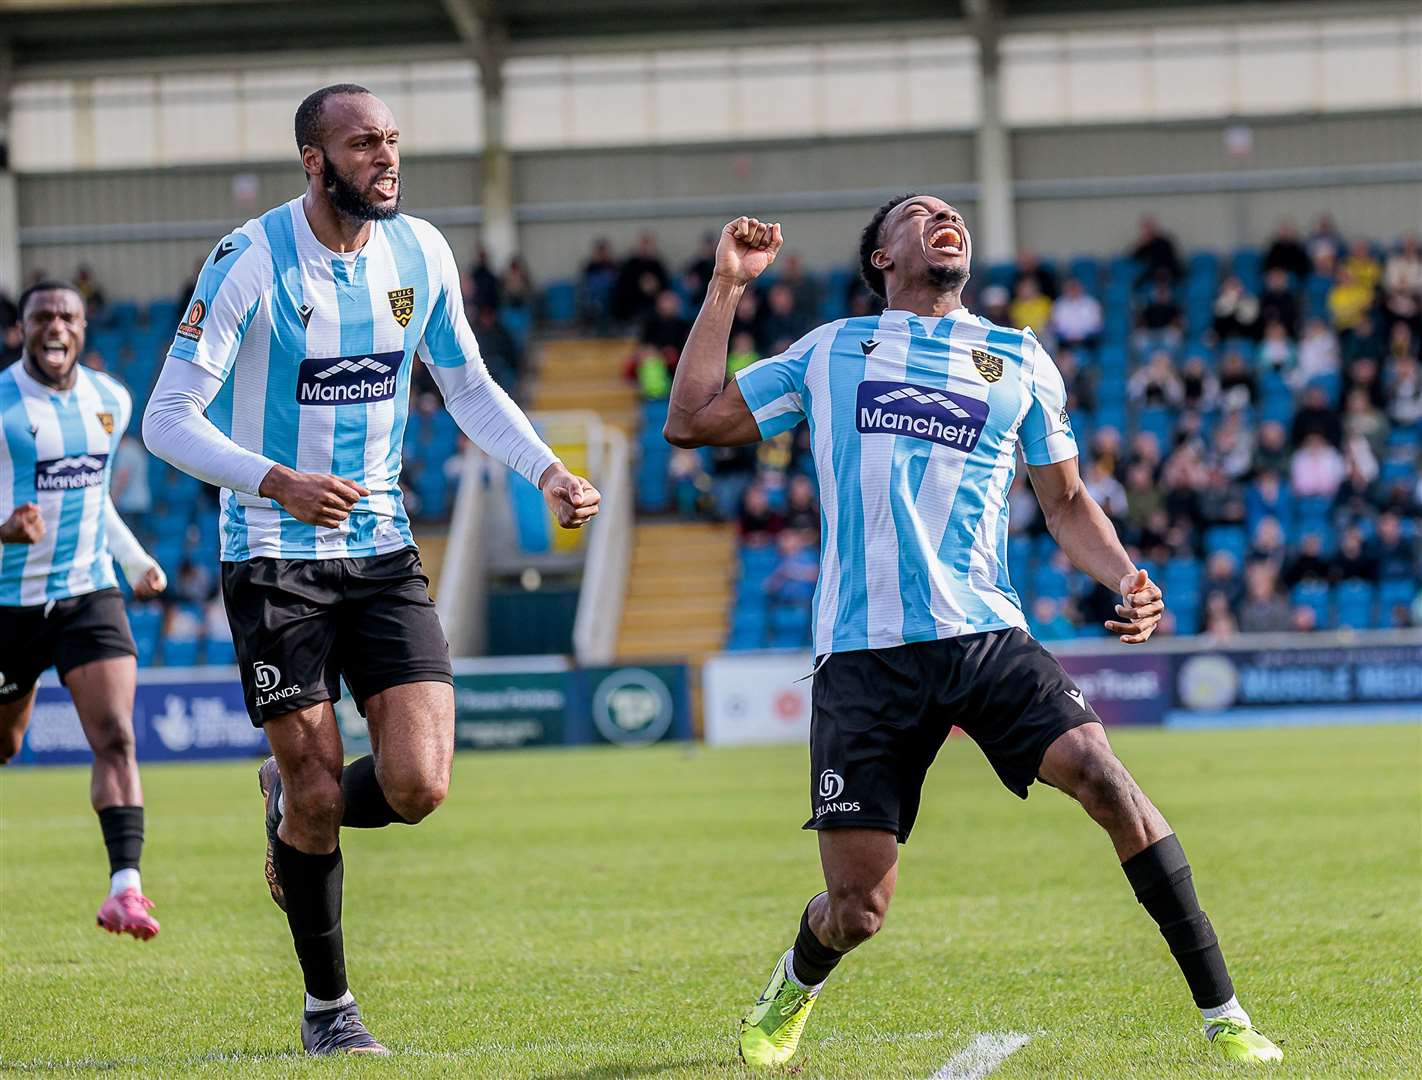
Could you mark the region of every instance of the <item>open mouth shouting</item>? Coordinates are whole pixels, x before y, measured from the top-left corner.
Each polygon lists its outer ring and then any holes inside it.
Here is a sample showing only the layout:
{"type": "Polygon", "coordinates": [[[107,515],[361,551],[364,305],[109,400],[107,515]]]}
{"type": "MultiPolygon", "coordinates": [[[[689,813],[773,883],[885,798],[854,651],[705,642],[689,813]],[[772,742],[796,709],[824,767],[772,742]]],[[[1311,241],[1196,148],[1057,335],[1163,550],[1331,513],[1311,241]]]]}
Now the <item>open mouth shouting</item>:
{"type": "Polygon", "coordinates": [[[372,192],[378,197],[387,200],[397,197],[399,183],[398,174],[389,173],[383,176],[374,182],[371,187],[372,192]]]}
{"type": "Polygon", "coordinates": [[[934,250],[950,255],[956,255],[960,256],[964,254],[966,245],[964,234],[958,226],[951,224],[945,224],[937,227],[928,235],[928,246],[934,250]]]}

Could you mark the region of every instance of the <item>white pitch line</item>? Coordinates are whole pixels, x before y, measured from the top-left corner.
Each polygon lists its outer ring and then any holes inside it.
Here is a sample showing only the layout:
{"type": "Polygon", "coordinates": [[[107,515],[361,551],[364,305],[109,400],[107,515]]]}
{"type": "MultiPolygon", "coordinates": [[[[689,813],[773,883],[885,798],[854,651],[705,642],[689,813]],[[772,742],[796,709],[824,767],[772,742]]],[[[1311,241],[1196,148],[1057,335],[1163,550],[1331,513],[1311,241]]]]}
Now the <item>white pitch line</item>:
{"type": "Polygon", "coordinates": [[[1032,1036],[1013,1032],[989,1032],[980,1034],[965,1048],[958,1053],[933,1074],[930,1080],[981,1080],[989,1075],[1008,1057],[1030,1041],[1032,1036]]]}

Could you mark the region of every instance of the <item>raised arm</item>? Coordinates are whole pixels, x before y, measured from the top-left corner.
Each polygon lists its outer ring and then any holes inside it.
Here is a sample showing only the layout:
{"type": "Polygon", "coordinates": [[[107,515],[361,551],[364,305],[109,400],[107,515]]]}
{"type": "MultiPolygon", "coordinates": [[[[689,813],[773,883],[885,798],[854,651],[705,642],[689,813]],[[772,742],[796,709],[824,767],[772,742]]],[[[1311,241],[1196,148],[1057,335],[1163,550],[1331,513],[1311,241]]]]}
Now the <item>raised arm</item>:
{"type": "Polygon", "coordinates": [[[703,304],[691,330],[676,369],[663,437],[678,447],[733,446],[760,441],[763,433],[736,380],[727,383],[726,374],[729,335],[737,306],[748,284],[772,264],[783,243],[780,224],[768,224],[744,216],[727,224],[722,231],[715,258],[715,269],[703,304]]]}

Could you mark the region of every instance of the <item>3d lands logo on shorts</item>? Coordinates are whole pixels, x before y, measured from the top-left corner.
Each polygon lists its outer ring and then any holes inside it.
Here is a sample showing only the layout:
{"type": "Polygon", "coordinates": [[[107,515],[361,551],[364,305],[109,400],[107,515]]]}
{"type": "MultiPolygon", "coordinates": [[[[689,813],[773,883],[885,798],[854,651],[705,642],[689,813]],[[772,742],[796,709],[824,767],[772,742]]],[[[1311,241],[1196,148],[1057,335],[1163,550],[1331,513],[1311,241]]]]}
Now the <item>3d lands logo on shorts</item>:
{"type": "Polygon", "coordinates": [[[826,769],[820,775],[818,787],[818,794],[821,799],[830,800],[836,799],[842,793],[844,786],[844,779],[832,769],[826,769]]]}
{"type": "Polygon", "coordinates": [[[260,707],[301,693],[301,688],[296,685],[275,689],[281,681],[281,671],[274,666],[263,662],[258,662],[253,665],[253,686],[256,691],[255,704],[260,707]]]}

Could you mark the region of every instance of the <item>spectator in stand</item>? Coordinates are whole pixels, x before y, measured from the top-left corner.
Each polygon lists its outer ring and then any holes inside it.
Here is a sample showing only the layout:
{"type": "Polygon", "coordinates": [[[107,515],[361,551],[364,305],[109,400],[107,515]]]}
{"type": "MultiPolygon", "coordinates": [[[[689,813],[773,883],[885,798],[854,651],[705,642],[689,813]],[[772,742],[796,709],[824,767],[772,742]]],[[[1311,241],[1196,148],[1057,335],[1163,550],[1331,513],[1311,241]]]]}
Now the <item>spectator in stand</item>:
{"type": "Polygon", "coordinates": [[[1258,351],[1258,361],[1261,366],[1271,370],[1288,380],[1297,364],[1298,349],[1280,322],[1272,319],[1265,323],[1262,339],[1258,351]]]}
{"type": "Polygon", "coordinates": [[[1127,390],[1130,400],[1148,407],[1177,407],[1184,401],[1185,395],[1183,383],[1175,368],[1169,352],[1157,349],[1151,356],[1149,362],[1131,375],[1127,384],[1127,390]]]}
{"type": "Polygon", "coordinates": [[[1331,273],[1331,269],[1343,246],[1343,240],[1331,215],[1325,212],[1319,215],[1307,242],[1308,253],[1316,273],[1331,273]],[[1322,265],[1326,263],[1330,269],[1326,271],[1322,265]]]}
{"type": "Polygon", "coordinates": [[[1143,534],[1152,518],[1164,507],[1164,498],[1156,484],[1154,474],[1150,465],[1142,461],[1134,461],[1127,467],[1125,488],[1126,496],[1126,506],[1125,519],[1131,536],[1138,537],[1143,534]]]}
{"type": "Polygon", "coordinates": [[[1299,303],[1288,273],[1281,269],[1272,269],[1265,276],[1264,289],[1259,298],[1259,324],[1266,327],[1271,321],[1280,323],[1289,339],[1297,337],[1300,314],[1299,303]]]}
{"type": "Polygon", "coordinates": [[[500,386],[510,393],[516,388],[522,359],[518,343],[500,320],[496,309],[488,307],[477,307],[472,327],[482,357],[491,375],[500,386]]]}
{"type": "Polygon", "coordinates": [[[1321,376],[1332,376],[1340,370],[1340,355],[1338,341],[1326,322],[1320,318],[1310,318],[1306,323],[1298,348],[1297,364],[1291,382],[1294,387],[1298,388],[1321,376]]]}
{"type": "Polygon", "coordinates": [[[1281,222],[1266,252],[1263,263],[1263,269],[1266,274],[1275,269],[1281,270],[1293,276],[1296,281],[1302,282],[1312,271],[1312,264],[1306,249],[1299,237],[1295,226],[1290,220],[1281,222]]]}
{"type": "Polygon", "coordinates": [[[1366,549],[1362,533],[1356,525],[1350,525],[1345,528],[1339,542],[1339,547],[1330,564],[1331,576],[1330,580],[1334,583],[1356,580],[1376,584],[1379,579],[1379,565],[1377,557],[1366,549]]]}
{"type": "Polygon", "coordinates": [[[683,271],[682,279],[688,294],[697,303],[704,297],[714,272],[715,253],[719,237],[717,233],[708,232],[702,234],[697,251],[683,271]]]}
{"type": "Polygon", "coordinates": [[[669,466],[673,500],[678,514],[687,518],[715,516],[712,494],[714,484],[701,453],[694,449],[679,448],[673,451],[669,466]]]}
{"type": "Polygon", "coordinates": [[[1386,390],[1382,381],[1378,362],[1374,357],[1358,357],[1349,364],[1345,372],[1342,387],[1342,397],[1346,400],[1347,394],[1356,389],[1363,391],[1372,403],[1379,408],[1385,407],[1387,402],[1386,390]]]}
{"type": "Polygon", "coordinates": [[[756,332],[760,322],[761,304],[758,296],[755,292],[747,290],[742,296],[738,304],[732,321],[731,334],[747,333],[756,338],[756,332]]]}
{"type": "Polygon", "coordinates": [[[1242,589],[1239,565],[1234,554],[1226,550],[1216,550],[1208,554],[1205,563],[1205,571],[1200,588],[1203,593],[1218,592],[1227,597],[1232,608],[1237,605],[1242,589]]]}
{"type": "Polygon", "coordinates": [[[1290,630],[1295,633],[1311,633],[1318,629],[1318,619],[1317,614],[1313,607],[1305,605],[1300,605],[1293,608],[1290,630]]]}
{"type": "Polygon", "coordinates": [[[787,504],[784,516],[786,527],[808,535],[818,536],[821,526],[821,516],[813,480],[805,473],[797,473],[790,478],[787,496],[787,504]]]}
{"type": "Polygon", "coordinates": [[[1287,632],[1292,626],[1292,611],[1287,600],[1278,590],[1278,575],[1274,565],[1265,561],[1250,564],[1245,574],[1245,596],[1239,606],[1239,628],[1246,633],[1270,633],[1287,632]]]}
{"type": "Polygon", "coordinates": [[[1342,426],[1345,439],[1350,451],[1359,452],[1361,448],[1354,449],[1358,441],[1365,442],[1373,458],[1381,458],[1385,450],[1389,427],[1386,417],[1373,403],[1365,390],[1355,387],[1349,391],[1346,397],[1342,426]]]}
{"type": "Polygon", "coordinates": [[[1296,552],[1286,563],[1282,574],[1282,578],[1287,587],[1291,589],[1304,582],[1328,582],[1331,572],[1329,560],[1323,556],[1322,536],[1315,532],[1303,534],[1296,552]]]}
{"type": "Polygon", "coordinates": [[[1258,334],[1259,301],[1246,290],[1238,277],[1230,275],[1222,281],[1213,305],[1212,329],[1217,341],[1254,340],[1258,334]]]}
{"type": "Polygon", "coordinates": [[[1342,482],[1346,472],[1344,459],[1338,449],[1327,440],[1323,434],[1315,431],[1305,436],[1299,449],[1295,451],[1290,471],[1290,487],[1293,495],[1300,498],[1315,496],[1332,499],[1342,482]]]}
{"type": "Polygon", "coordinates": [[[1385,294],[1380,312],[1388,341],[1388,352],[1392,355],[1414,354],[1416,350],[1414,344],[1422,335],[1422,298],[1418,294],[1395,291],[1385,294]]]}
{"type": "Polygon", "coordinates": [[[1337,412],[1332,406],[1324,389],[1318,386],[1312,386],[1306,390],[1302,400],[1296,409],[1291,428],[1291,443],[1295,449],[1301,447],[1310,435],[1320,435],[1333,447],[1342,447],[1343,426],[1337,412]]]}
{"type": "Polygon", "coordinates": [[[779,281],[791,289],[794,296],[794,311],[804,325],[812,326],[820,322],[823,291],[818,281],[805,268],[803,258],[799,253],[794,251],[781,254],[779,261],[781,267],[779,281]]]}
{"type": "Polygon", "coordinates": [[[1239,627],[1234,615],[1230,608],[1227,597],[1219,593],[1210,593],[1205,600],[1203,622],[1203,633],[1216,639],[1231,638],[1239,632],[1239,627]]]}
{"type": "Polygon", "coordinates": [[[682,314],[682,302],[678,294],[670,289],[666,289],[657,295],[653,308],[647,315],[642,325],[638,343],[648,347],[664,356],[669,368],[675,367],[690,330],[690,324],[682,314]]]}
{"type": "Polygon", "coordinates": [[[114,504],[120,514],[147,514],[153,507],[148,475],[149,457],[140,439],[131,434],[125,433],[115,453],[112,471],[111,494],[114,504]]]}
{"type": "Polygon", "coordinates": [[[1334,521],[1345,523],[1372,522],[1377,513],[1379,494],[1373,477],[1353,462],[1348,462],[1346,475],[1335,496],[1332,510],[1334,521]]]}
{"type": "Polygon", "coordinates": [[[1413,354],[1394,357],[1390,366],[1386,390],[1388,416],[1394,424],[1404,427],[1422,422],[1422,366],[1413,354]]]}
{"type": "Polygon", "coordinates": [[[1055,272],[1043,264],[1038,254],[1035,250],[1025,248],[1020,250],[1014,264],[1014,272],[1012,282],[1012,288],[1015,294],[1017,285],[1024,279],[1032,279],[1040,293],[1054,302],[1060,292],[1055,272]]]}
{"type": "Polygon", "coordinates": [[[1141,218],[1137,243],[1130,253],[1138,266],[1137,287],[1147,281],[1157,280],[1160,274],[1166,275],[1166,285],[1173,285],[1183,275],[1183,266],[1174,239],[1162,231],[1157,220],[1148,215],[1141,218]]]}
{"type": "Polygon", "coordinates": [[[533,306],[536,294],[536,289],[530,273],[525,262],[521,256],[515,255],[511,259],[500,282],[503,307],[514,309],[527,309],[533,306]]]}
{"type": "Polygon", "coordinates": [[[1287,553],[1286,541],[1283,530],[1277,518],[1269,516],[1260,519],[1254,531],[1247,557],[1248,564],[1252,564],[1262,561],[1267,562],[1276,568],[1282,567],[1287,553]]]}
{"type": "Polygon", "coordinates": [[[502,301],[499,278],[490,263],[489,253],[481,246],[476,250],[475,259],[469,270],[472,285],[472,293],[465,299],[477,309],[486,308],[497,311],[502,301]]]}
{"type": "Polygon", "coordinates": [[[1125,517],[1128,507],[1128,502],[1125,490],[1104,462],[1098,460],[1088,463],[1083,479],[1085,487],[1106,514],[1111,518],[1125,517]]]}
{"type": "Polygon", "coordinates": [[[979,299],[983,318],[999,326],[1012,326],[1010,308],[1011,296],[1007,288],[994,284],[983,287],[979,299]]]}
{"type": "Polygon", "coordinates": [[[1137,321],[1139,329],[1139,343],[1143,348],[1158,347],[1174,348],[1180,342],[1183,322],[1181,310],[1174,298],[1172,286],[1163,274],[1157,276],[1146,303],[1140,312],[1137,321]]]}
{"type": "Polygon", "coordinates": [[[1391,511],[1380,514],[1377,521],[1377,533],[1371,547],[1371,553],[1376,562],[1379,581],[1422,578],[1422,568],[1419,564],[1416,540],[1407,538],[1404,534],[1400,515],[1391,511]]]}
{"type": "Polygon", "coordinates": [[[104,314],[107,304],[105,294],[95,278],[92,268],[87,264],[80,264],[72,281],[85,303],[86,318],[91,322],[98,321],[104,314]]]}
{"type": "Polygon", "coordinates": [[[1404,236],[1398,248],[1387,257],[1383,277],[1383,287],[1388,293],[1422,294],[1422,248],[1416,233],[1410,233],[1404,236]]]}
{"type": "Polygon", "coordinates": [[[811,545],[811,538],[796,530],[784,528],[776,539],[779,562],[765,583],[765,593],[770,604],[786,607],[803,608],[807,618],[818,578],[819,569],[816,551],[811,545]]]}
{"type": "Polygon", "coordinates": [[[757,362],[761,357],[756,347],[753,335],[745,331],[741,331],[731,337],[727,360],[727,378],[757,362]]]}
{"type": "Polygon", "coordinates": [[[777,282],[767,290],[765,304],[761,311],[756,339],[757,345],[763,355],[776,355],[782,352],[803,335],[809,328],[795,311],[795,300],[793,290],[782,282],[777,282]]]}
{"type": "MultiPolygon", "coordinates": [[[[1273,517],[1280,521],[1289,520],[1293,503],[1281,479],[1281,474],[1277,467],[1261,468],[1259,451],[1256,447],[1255,462],[1256,470],[1253,482],[1246,491],[1246,524],[1254,528],[1265,517],[1273,517]]],[[[1279,460],[1287,464],[1286,452],[1279,460]]],[[[1281,428],[1276,424],[1275,429],[1282,433],[1281,428]]],[[[1260,438],[1266,433],[1261,429],[1260,438]]]]}
{"type": "Polygon", "coordinates": [[[1228,350],[1220,362],[1219,379],[1222,407],[1231,411],[1250,406],[1258,399],[1258,384],[1256,375],[1242,354],[1236,350],[1228,350]]]}
{"type": "Polygon", "coordinates": [[[1095,347],[1103,328],[1103,312],[1098,300],[1086,293],[1080,281],[1069,277],[1064,284],[1061,296],[1052,305],[1049,328],[1060,346],[1071,347],[1095,347]]]}
{"type": "Polygon", "coordinates": [[[1383,266],[1374,255],[1371,245],[1365,240],[1357,240],[1350,246],[1347,258],[1343,261],[1343,268],[1363,287],[1371,293],[1376,291],[1382,280],[1383,266]]]}
{"type": "Polygon", "coordinates": [[[605,237],[595,240],[590,254],[582,269],[581,296],[584,320],[599,330],[604,330],[611,313],[612,299],[619,273],[619,268],[612,251],[610,242],[605,237]]]}
{"type": "Polygon", "coordinates": [[[614,318],[625,324],[638,324],[655,305],[656,298],[669,284],[669,275],[659,254],[655,234],[645,231],[640,237],[636,248],[620,266],[612,298],[612,311],[614,318]]]}
{"type": "Polygon", "coordinates": [[[1159,441],[1154,432],[1142,431],[1133,436],[1126,465],[1145,464],[1151,471],[1151,475],[1156,476],[1159,472],[1162,461],[1162,453],[1159,441]]]}
{"type": "Polygon", "coordinates": [[[1015,287],[1013,300],[1010,305],[1009,312],[1012,325],[1020,329],[1032,328],[1040,330],[1045,334],[1050,322],[1052,307],[1052,300],[1042,293],[1035,277],[1025,276],[1019,279],[1015,287]]]}
{"type": "Polygon", "coordinates": [[[1259,425],[1255,454],[1256,477],[1270,471],[1278,477],[1282,477],[1288,472],[1291,461],[1291,452],[1288,442],[1288,434],[1283,425],[1275,420],[1268,420],[1259,425]]]}
{"type": "Polygon", "coordinates": [[[1334,284],[1327,295],[1327,304],[1334,327],[1341,333],[1358,330],[1373,301],[1373,288],[1354,274],[1349,265],[1345,264],[1338,270],[1334,284]]]}
{"type": "Polygon", "coordinates": [[[212,573],[207,569],[205,562],[201,562],[185,557],[180,564],[172,592],[177,600],[193,603],[203,603],[212,598],[215,591],[215,584],[212,573]]]}
{"type": "Polygon", "coordinates": [[[1237,481],[1251,472],[1254,466],[1254,437],[1252,427],[1245,422],[1245,415],[1241,410],[1227,413],[1215,429],[1212,450],[1215,462],[1224,478],[1231,482],[1237,481]]]}
{"type": "Polygon", "coordinates": [[[1369,309],[1363,312],[1352,327],[1339,333],[1340,352],[1345,368],[1361,359],[1374,359],[1384,354],[1387,347],[1380,328],[1369,309]]]}
{"type": "Polygon", "coordinates": [[[770,506],[767,490],[762,482],[757,481],[747,487],[742,497],[738,518],[738,527],[741,544],[750,547],[763,547],[772,542],[785,526],[784,518],[770,506]]]}
{"type": "Polygon", "coordinates": [[[14,298],[4,291],[0,289],[0,332],[19,321],[19,314],[18,307],[14,298]]]}

